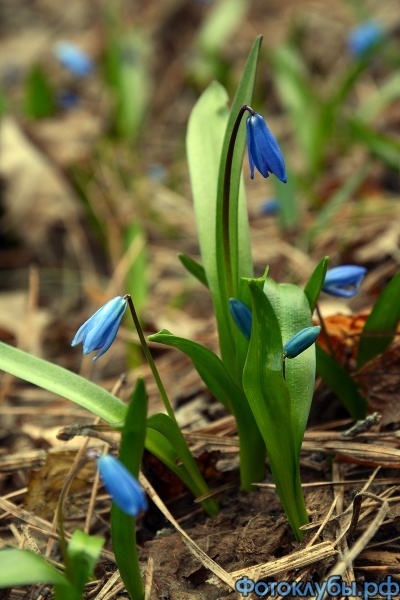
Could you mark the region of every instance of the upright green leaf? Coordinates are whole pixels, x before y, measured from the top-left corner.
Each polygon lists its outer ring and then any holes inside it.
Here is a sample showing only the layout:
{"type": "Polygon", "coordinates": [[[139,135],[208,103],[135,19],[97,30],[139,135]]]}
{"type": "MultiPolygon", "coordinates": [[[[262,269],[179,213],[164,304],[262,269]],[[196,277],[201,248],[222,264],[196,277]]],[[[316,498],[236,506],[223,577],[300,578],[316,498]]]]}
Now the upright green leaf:
{"type": "Polygon", "coordinates": [[[311,312],[313,312],[320,293],[322,289],[325,280],[326,272],[328,267],[329,257],[324,257],[318,264],[314,270],[311,276],[304,289],[304,292],[307,298],[310,308],[311,312]]]}
{"type": "Polygon", "coordinates": [[[246,395],[265,442],[272,474],[279,496],[296,538],[300,540],[302,536],[299,527],[308,522],[307,514],[301,489],[295,435],[293,430],[292,407],[289,387],[283,375],[283,348],[280,324],[272,304],[260,288],[256,280],[249,282],[252,299],[253,322],[248,354],[243,374],[243,384],[246,395]]]}
{"type": "MultiPolygon", "coordinates": [[[[298,460],[311,405],[315,382],[315,346],[313,345],[295,358],[286,360],[285,369],[286,384],[290,395],[292,427],[296,452],[296,459],[298,460]]],[[[292,284],[277,284],[271,278],[267,278],[265,283],[264,290],[273,308],[279,323],[283,345],[287,342],[297,333],[304,328],[312,325],[311,312],[306,294],[298,287],[292,284]]]]}
{"type": "Polygon", "coordinates": [[[357,368],[359,369],[376,356],[386,350],[392,341],[400,318],[400,273],[397,273],[393,278],[386,286],[379,297],[365,323],[359,344],[357,358],[357,368]]]}
{"type": "Polygon", "coordinates": [[[100,556],[105,540],[99,537],[89,535],[79,530],[75,530],[67,547],[67,552],[69,560],[71,582],[76,590],[82,594],[85,586],[89,579],[92,575],[100,556]]]}
{"type": "Polygon", "coordinates": [[[326,384],[339,398],[351,416],[355,421],[363,419],[366,417],[368,405],[366,401],[361,395],[357,384],[345,370],[338,363],[333,357],[328,354],[316,343],[316,356],[317,360],[316,365],[317,374],[321,377],[326,384]]]}
{"type": "MultiPolygon", "coordinates": [[[[139,567],[136,538],[136,520],[125,513],[113,502],[111,515],[113,548],[121,577],[132,600],[140,600],[145,596],[139,567]]],[[[137,479],[142,458],[146,432],[147,406],[147,396],[143,379],[139,379],[133,392],[127,412],[125,423],[122,433],[119,458],[122,463],[131,473],[137,479]]]]}

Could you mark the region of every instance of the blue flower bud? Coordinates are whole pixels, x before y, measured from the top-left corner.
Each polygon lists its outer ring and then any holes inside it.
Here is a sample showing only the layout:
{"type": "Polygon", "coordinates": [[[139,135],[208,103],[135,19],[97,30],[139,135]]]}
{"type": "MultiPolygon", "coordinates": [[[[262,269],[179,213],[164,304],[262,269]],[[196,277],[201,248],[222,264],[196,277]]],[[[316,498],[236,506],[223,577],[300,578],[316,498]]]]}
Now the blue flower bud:
{"type": "Polygon", "coordinates": [[[113,342],[117,333],[127,306],[127,300],[119,296],[109,301],[103,306],[79,328],[70,346],[75,346],[82,342],[83,344],[83,354],[85,355],[100,348],[100,352],[92,359],[95,361],[109,349],[113,342]]]}
{"type": "Polygon", "coordinates": [[[229,301],[229,310],[232,317],[236,325],[246,338],[250,339],[251,334],[252,322],[252,315],[251,311],[244,303],[237,299],[231,298],[229,301]]]}
{"type": "Polygon", "coordinates": [[[260,208],[261,210],[261,214],[265,216],[273,216],[279,213],[279,212],[281,208],[279,200],[275,198],[270,199],[263,202],[260,208]]]}
{"type": "Polygon", "coordinates": [[[336,267],[327,271],[322,289],[325,292],[331,295],[341,297],[350,298],[356,294],[365,275],[367,270],[363,267],[355,265],[344,265],[342,266],[336,267]]]}
{"type": "Polygon", "coordinates": [[[311,326],[303,329],[293,336],[283,347],[284,353],[284,358],[294,358],[312,345],[316,340],[321,330],[320,326],[311,326]]]}
{"type": "Polygon", "coordinates": [[[358,26],[351,31],[348,38],[348,48],[351,54],[358,58],[362,57],[383,40],[384,36],[384,32],[382,27],[378,22],[372,21],[368,21],[358,26]]]}
{"type": "Polygon", "coordinates": [[[59,62],[69,71],[74,75],[81,78],[88,76],[93,70],[93,61],[86,53],[74,44],[67,42],[59,42],[55,47],[55,55],[59,62]]]}
{"type": "Polygon", "coordinates": [[[147,510],[147,503],[145,495],[139,483],[129,471],[121,462],[111,455],[103,455],[97,461],[97,466],[105,488],[112,498],[113,502],[124,512],[130,516],[135,517],[141,512],[147,510]]]}
{"type": "Polygon", "coordinates": [[[271,172],[281,181],[286,183],[287,178],[283,156],[277,141],[269,129],[262,115],[255,113],[246,119],[247,140],[251,179],[254,179],[254,166],[266,179],[271,172]]]}

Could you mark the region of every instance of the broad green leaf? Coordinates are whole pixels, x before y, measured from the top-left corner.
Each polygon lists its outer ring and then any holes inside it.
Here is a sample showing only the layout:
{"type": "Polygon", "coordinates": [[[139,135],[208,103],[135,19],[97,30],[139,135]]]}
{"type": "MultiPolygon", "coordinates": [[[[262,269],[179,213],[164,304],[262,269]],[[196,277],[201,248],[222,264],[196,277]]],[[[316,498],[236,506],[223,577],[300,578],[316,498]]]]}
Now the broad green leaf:
{"type": "Polygon", "coordinates": [[[400,73],[397,71],[387,77],[387,79],[368,94],[362,104],[357,110],[356,115],[362,122],[370,123],[393,102],[399,99],[400,95],[400,73]]]}
{"type": "Polygon", "coordinates": [[[308,522],[300,481],[297,454],[293,430],[291,401],[289,388],[283,376],[283,347],[279,321],[272,305],[268,298],[259,287],[257,281],[249,281],[252,300],[253,322],[248,354],[243,374],[243,384],[246,395],[265,442],[272,474],[279,496],[296,538],[300,540],[302,536],[299,527],[308,522]]]}
{"type": "Polygon", "coordinates": [[[68,399],[85,408],[115,427],[120,427],[125,418],[127,408],[123,402],[105,390],[84,378],[61,367],[0,342],[0,369],[42,388],[68,399]]]}
{"type": "MultiPolygon", "coordinates": [[[[228,310],[228,302],[229,298],[224,260],[222,221],[222,205],[226,159],[233,127],[242,104],[250,104],[254,85],[255,73],[261,38],[257,38],[249,55],[232,107],[230,115],[227,107],[228,97],[223,87],[214,81],[202,95],[195,106],[189,120],[187,138],[187,152],[201,255],[209,287],[213,300],[217,323],[222,357],[231,373],[235,371],[235,350],[228,310]]],[[[230,188],[230,245],[235,286],[239,284],[239,277],[251,275],[252,267],[246,205],[243,188],[239,198],[240,177],[245,140],[244,128],[241,127],[236,144],[230,188]]]]}
{"type": "Polygon", "coordinates": [[[187,255],[182,253],[178,255],[178,257],[183,265],[187,270],[191,274],[206,287],[208,288],[208,284],[206,275],[204,267],[187,255]]]}
{"type": "Polygon", "coordinates": [[[0,551],[0,588],[10,588],[16,586],[25,586],[33,584],[44,583],[65,587],[70,587],[66,577],[45,561],[42,557],[27,550],[17,549],[5,549],[0,551]]]}
{"type": "Polygon", "coordinates": [[[365,323],[359,344],[357,358],[357,368],[359,369],[376,356],[386,350],[392,341],[400,318],[400,273],[397,273],[386,286],[379,297],[365,323]]]}
{"type": "Polygon", "coordinates": [[[189,489],[191,489],[192,482],[185,466],[181,462],[179,456],[172,445],[163,434],[156,430],[147,426],[146,433],[145,448],[167,466],[172,472],[176,474],[189,489]]]}
{"type": "MultiPolygon", "coordinates": [[[[290,398],[291,406],[290,414],[292,421],[292,428],[296,453],[296,459],[299,460],[300,451],[309,415],[315,384],[315,346],[313,345],[293,359],[285,359],[285,376],[290,398]]],[[[304,328],[312,325],[311,311],[308,300],[303,290],[292,284],[278,284],[268,277],[265,282],[264,290],[273,308],[279,323],[283,345],[289,341],[294,335],[304,328]]]]}
{"type": "Polygon", "coordinates": [[[365,418],[367,413],[367,402],[360,394],[358,385],[351,377],[337,362],[333,357],[329,355],[316,343],[316,356],[317,360],[316,365],[317,374],[321,377],[326,384],[338,397],[351,416],[355,421],[360,420],[365,418]]]}
{"type": "Polygon", "coordinates": [[[174,335],[164,330],[149,337],[150,340],[177,348],[189,356],[200,376],[210,391],[226,408],[234,413],[238,429],[240,449],[241,481],[241,489],[252,489],[251,484],[260,481],[265,475],[265,446],[243,390],[233,380],[219,357],[210,350],[195,342],[174,335]]]}
{"type": "MultiPolygon", "coordinates": [[[[205,483],[196,462],[189,449],[181,431],[176,423],[167,415],[159,413],[150,417],[147,421],[147,427],[156,430],[164,436],[172,446],[176,452],[186,469],[187,474],[190,476],[191,483],[189,487],[196,497],[209,493],[209,489],[205,483]]],[[[213,497],[203,501],[202,504],[205,509],[210,515],[219,513],[219,506],[213,497]]]]}
{"type": "Polygon", "coordinates": [[[87,582],[92,575],[100,556],[105,540],[99,537],[89,535],[79,530],[75,530],[67,547],[67,551],[69,563],[71,583],[78,592],[82,593],[87,582]]]}
{"type": "MultiPolygon", "coordinates": [[[[144,597],[144,591],[139,566],[136,539],[136,519],[123,512],[114,502],[112,505],[111,518],[112,537],[114,552],[121,577],[131,598],[140,599],[144,597]]],[[[147,396],[143,379],[138,380],[129,404],[121,438],[119,459],[135,478],[138,478],[140,465],[142,460],[146,431],[147,407],[147,396]]]]}
{"type": "Polygon", "coordinates": [[[324,282],[328,266],[329,257],[324,257],[318,264],[314,270],[311,276],[304,289],[304,292],[307,298],[310,308],[311,312],[313,312],[320,293],[322,289],[324,282]]]}

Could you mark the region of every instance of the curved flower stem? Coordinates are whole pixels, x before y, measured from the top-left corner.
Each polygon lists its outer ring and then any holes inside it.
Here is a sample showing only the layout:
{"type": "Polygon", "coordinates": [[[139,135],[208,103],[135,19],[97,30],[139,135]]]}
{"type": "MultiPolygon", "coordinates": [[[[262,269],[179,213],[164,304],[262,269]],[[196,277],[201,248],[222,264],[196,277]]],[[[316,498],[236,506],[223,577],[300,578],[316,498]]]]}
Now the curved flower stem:
{"type": "Polygon", "coordinates": [[[226,275],[227,289],[229,297],[233,297],[235,288],[233,280],[232,265],[230,249],[230,220],[229,216],[230,200],[230,188],[232,168],[232,164],[235,144],[241,120],[245,112],[248,111],[253,115],[254,111],[250,106],[245,104],[241,108],[239,112],[234,125],[229,143],[226,160],[223,189],[222,219],[223,244],[225,269],[226,275]]]}
{"type": "Polygon", "coordinates": [[[127,294],[123,297],[127,302],[138,334],[142,349],[145,355],[160,393],[166,410],[169,417],[177,424],[176,418],[173,410],[162,382],[153,358],[150,351],[143,333],[143,331],[132,300],[131,295],[127,294]]]}

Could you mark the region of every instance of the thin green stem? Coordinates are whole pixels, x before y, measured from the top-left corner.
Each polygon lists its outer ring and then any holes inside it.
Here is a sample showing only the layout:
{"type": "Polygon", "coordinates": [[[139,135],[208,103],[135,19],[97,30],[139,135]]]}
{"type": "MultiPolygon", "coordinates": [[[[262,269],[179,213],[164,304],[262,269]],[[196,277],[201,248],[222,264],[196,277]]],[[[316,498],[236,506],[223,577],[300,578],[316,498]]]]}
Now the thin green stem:
{"type": "Polygon", "coordinates": [[[243,105],[240,110],[234,124],[227,152],[224,177],[223,192],[222,215],[223,246],[225,270],[227,287],[229,297],[233,297],[235,288],[232,269],[232,260],[230,246],[230,189],[234,148],[242,117],[247,110],[254,115],[253,109],[247,105],[243,105]]]}
{"type": "Polygon", "coordinates": [[[142,349],[150,367],[158,388],[168,415],[177,425],[176,418],[161,379],[143,333],[143,331],[138,317],[131,297],[128,293],[124,297],[127,302],[138,334],[142,349]]]}

